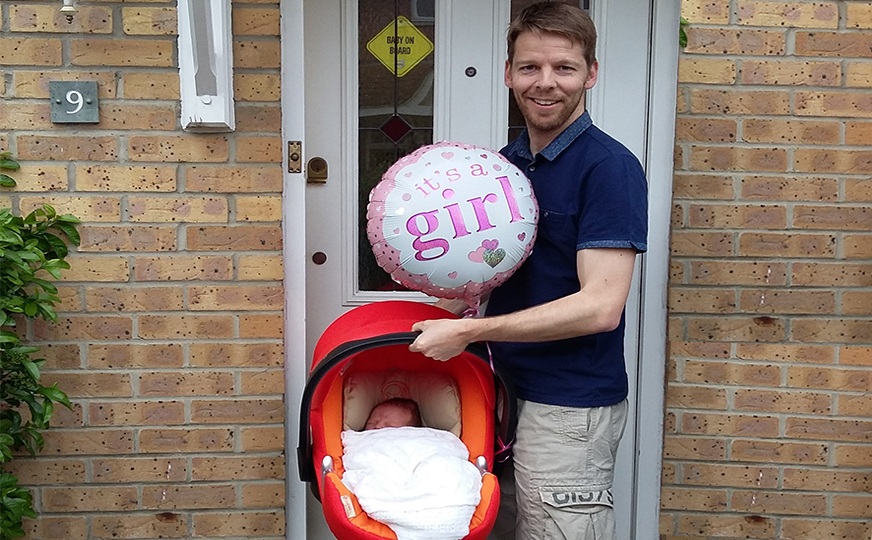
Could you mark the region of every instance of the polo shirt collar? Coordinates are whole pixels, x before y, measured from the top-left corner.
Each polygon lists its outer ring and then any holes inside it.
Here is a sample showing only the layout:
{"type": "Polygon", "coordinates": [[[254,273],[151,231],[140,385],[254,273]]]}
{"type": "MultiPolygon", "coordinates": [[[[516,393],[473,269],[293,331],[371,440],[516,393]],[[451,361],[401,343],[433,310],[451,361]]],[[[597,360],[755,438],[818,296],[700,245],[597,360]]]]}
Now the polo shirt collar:
{"type": "MultiPolygon", "coordinates": [[[[552,161],[576,139],[580,135],[588,128],[592,125],[592,120],[587,110],[585,110],[582,115],[571,124],[562,132],[545,148],[537,154],[550,161],[552,161]]],[[[535,159],[530,150],[530,142],[528,132],[525,128],[513,145],[509,152],[529,161],[533,161],[535,159]]]]}

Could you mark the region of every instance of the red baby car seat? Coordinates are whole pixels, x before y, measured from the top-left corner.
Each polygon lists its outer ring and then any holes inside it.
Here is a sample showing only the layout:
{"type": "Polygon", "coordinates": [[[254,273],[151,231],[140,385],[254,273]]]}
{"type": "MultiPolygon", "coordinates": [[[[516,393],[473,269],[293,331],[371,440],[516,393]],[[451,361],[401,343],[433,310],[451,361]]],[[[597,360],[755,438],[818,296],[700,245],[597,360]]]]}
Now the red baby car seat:
{"type": "MultiPolygon", "coordinates": [[[[508,447],[502,442],[512,440],[516,423],[516,403],[511,383],[499,367],[490,362],[487,349],[480,344],[472,344],[461,354],[444,363],[407,350],[418,334],[410,330],[415,322],[426,319],[457,318],[454,314],[428,304],[404,301],[386,301],[360,306],[339,317],[324,331],[315,348],[312,366],[301,403],[298,461],[300,480],[309,482],[314,495],[321,501],[328,527],[340,540],[396,540],[396,535],[389,527],[369,517],[361,508],[355,497],[340,481],[344,471],[342,459],[343,451],[340,435],[344,427],[345,390],[347,380],[352,376],[398,370],[413,374],[439,373],[455,381],[460,408],[460,438],[469,451],[470,460],[483,471],[480,502],[473,515],[466,540],[483,540],[493,527],[499,505],[500,491],[493,469],[495,459],[503,461],[508,447]]],[[[419,402],[423,414],[428,404],[419,402]]]]}

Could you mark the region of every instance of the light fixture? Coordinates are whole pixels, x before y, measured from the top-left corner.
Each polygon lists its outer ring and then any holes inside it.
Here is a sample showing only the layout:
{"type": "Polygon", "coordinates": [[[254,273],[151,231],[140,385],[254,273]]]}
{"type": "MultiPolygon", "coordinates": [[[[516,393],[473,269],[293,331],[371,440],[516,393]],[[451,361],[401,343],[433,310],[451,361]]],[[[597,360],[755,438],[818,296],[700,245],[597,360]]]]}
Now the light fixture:
{"type": "Polygon", "coordinates": [[[73,17],[77,11],[77,10],[73,4],[73,0],[63,0],[63,5],[59,11],[65,15],[69,23],[72,23],[73,17]]]}

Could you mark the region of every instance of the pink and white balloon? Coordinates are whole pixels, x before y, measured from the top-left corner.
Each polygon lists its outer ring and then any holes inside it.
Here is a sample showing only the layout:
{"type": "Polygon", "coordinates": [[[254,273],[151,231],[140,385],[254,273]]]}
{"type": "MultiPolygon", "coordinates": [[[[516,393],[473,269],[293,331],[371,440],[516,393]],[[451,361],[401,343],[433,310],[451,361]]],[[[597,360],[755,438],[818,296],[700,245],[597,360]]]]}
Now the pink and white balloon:
{"type": "Polygon", "coordinates": [[[531,253],[535,239],[538,209],[530,182],[519,169],[497,152],[486,148],[446,141],[422,147],[393,164],[372,191],[367,209],[367,232],[378,264],[403,286],[441,298],[463,298],[477,308],[481,295],[507,280],[531,253]]]}

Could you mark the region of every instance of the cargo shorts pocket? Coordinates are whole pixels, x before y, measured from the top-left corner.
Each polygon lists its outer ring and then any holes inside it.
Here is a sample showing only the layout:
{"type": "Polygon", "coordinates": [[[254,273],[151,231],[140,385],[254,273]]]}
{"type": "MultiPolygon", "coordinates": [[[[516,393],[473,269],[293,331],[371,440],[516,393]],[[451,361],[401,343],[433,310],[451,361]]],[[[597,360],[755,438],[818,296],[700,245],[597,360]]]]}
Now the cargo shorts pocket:
{"type": "Polygon", "coordinates": [[[611,489],[593,490],[575,487],[556,486],[540,488],[540,498],[545,510],[542,537],[547,540],[614,540],[613,498],[611,489]]]}

